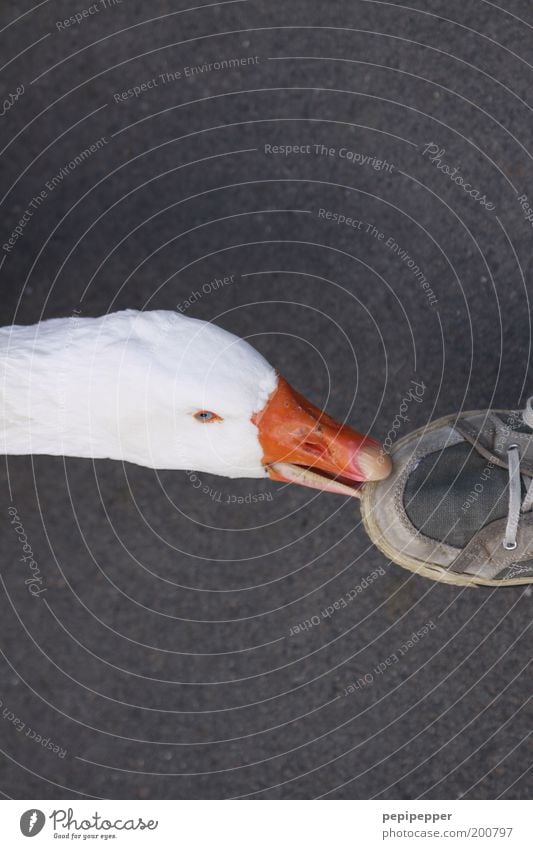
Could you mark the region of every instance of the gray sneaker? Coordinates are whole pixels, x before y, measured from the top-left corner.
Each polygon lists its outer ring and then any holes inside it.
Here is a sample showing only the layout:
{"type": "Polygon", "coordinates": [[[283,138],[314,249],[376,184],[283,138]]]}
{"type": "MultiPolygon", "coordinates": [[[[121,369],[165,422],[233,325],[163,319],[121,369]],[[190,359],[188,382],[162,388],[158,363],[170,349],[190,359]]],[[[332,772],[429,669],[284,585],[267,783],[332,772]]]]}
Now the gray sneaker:
{"type": "Polygon", "coordinates": [[[521,413],[489,410],[456,414],[439,419],[399,440],[391,453],[393,472],[386,480],[364,484],[361,495],[363,523],[372,540],[392,561],[426,577],[458,585],[506,586],[533,583],[533,399],[529,399],[525,410],[521,413]]]}

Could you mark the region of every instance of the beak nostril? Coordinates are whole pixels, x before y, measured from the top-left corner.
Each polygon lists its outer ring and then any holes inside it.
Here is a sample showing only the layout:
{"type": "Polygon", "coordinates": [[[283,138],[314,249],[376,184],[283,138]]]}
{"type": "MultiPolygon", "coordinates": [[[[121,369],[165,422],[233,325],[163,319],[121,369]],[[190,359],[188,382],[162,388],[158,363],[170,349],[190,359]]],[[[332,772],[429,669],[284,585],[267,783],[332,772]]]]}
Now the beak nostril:
{"type": "Polygon", "coordinates": [[[323,446],[317,443],[310,441],[305,441],[302,443],[302,447],[309,451],[317,456],[322,456],[328,450],[323,446]]]}

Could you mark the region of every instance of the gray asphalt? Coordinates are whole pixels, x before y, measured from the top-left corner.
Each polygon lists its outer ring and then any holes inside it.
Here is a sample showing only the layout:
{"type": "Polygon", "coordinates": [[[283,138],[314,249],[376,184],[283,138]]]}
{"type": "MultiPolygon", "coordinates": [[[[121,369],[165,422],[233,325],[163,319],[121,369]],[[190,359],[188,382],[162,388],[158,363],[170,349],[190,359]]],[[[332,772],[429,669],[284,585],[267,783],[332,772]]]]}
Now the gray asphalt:
{"type": "MultiPolygon", "coordinates": [[[[519,197],[531,190],[533,20],[528,2],[400,3],[284,0],[229,2],[188,11],[189,3],[124,1],[110,8],[79,3],[4,0],[0,14],[2,132],[2,279],[1,324],[32,323],[44,317],[100,314],[123,307],[180,309],[246,337],[309,399],[380,439],[395,439],[438,416],[463,409],[520,407],[530,390],[531,226],[519,197]],[[396,416],[413,380],[424,383],[425,393],[398,428],[396,416]],[[34,196],[45,191],[44,199],[11,247],[7,242],[34,196]],[[352,226],[327,216],[328,211],[363,223],[352,226]],[[284,156],[275,146],[299,145],[299,151],[284,156]],[[218,287],[211,282],[232,275],[233,283],[218,287]],[[77,165],[74,157],[101,140],[77,165]]],[[[271,483],[152,471],[115,462],[12,456],[1,467],[1,793],[12,798],[459,798],[526,798],[530,792],[530,590],[466,590],[432,583],[391,564],[369,544],[353,501],[271,483]],[[14,504],[38,563],[46,590],[37,600],[26,590],[20,547],[6,511],[14,504]]]]}

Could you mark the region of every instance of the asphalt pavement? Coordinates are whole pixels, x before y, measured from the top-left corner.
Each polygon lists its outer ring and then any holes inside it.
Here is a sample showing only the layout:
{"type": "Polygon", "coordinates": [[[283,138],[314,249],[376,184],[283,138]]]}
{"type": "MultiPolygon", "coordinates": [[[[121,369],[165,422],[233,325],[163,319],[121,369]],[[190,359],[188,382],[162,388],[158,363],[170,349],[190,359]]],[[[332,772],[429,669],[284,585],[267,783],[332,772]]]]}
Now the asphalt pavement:
{"type": "MultiPolygon", "coordinates": [[[[56,316],[95,316],[122,308],[179,310],[245,336],[304,395],[365,432],[392,443],[413,428],[459,409],[519,408],[531,392],[532,158],[533,15],[526,0],[398,3],[373,0],[234,0],[217,3],[57,0],[4,0],[0,11],[2,236],[0,325],[25,324],[56,316]],[[397,414],[414,381],[425,388],[400,421],[397,414]]],[[[466,589],[433,583],[388,562],[368,541],[354,500],[270,482],[155,471],[116,462],[36,456],[7,458],[0,466],[1,655],[0,660],[0,791],[10,798],[257,799],[527,798],[531,791],[530,588],[466,589]],[[7,512],[16,509],[47,589],[37,599],[28,592],[20,546],[7,512]]]]}

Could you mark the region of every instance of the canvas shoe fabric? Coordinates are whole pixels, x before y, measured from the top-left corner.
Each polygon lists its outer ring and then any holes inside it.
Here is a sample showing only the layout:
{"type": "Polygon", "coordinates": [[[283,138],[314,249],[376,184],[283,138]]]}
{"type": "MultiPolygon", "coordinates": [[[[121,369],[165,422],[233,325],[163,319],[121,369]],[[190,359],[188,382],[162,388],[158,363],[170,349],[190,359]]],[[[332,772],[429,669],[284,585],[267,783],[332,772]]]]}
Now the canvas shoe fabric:
{"type": "Polygon", "coordinates": [[[449,415],[419,429],[398,441],[391,453],[393,472],[386,480],[364,484],[361,494],[361,507],[364,524],[371,539],[386,556],[398,564],[429,578],[459,585],[507,586],[533,583],[533,406],[531,397],[522,412],[485,410],[449,415]]]}

